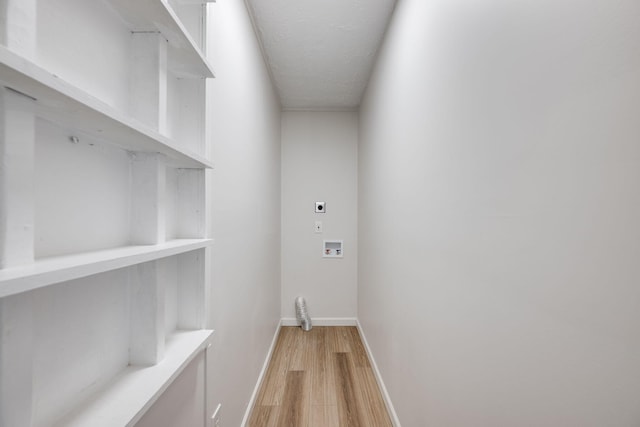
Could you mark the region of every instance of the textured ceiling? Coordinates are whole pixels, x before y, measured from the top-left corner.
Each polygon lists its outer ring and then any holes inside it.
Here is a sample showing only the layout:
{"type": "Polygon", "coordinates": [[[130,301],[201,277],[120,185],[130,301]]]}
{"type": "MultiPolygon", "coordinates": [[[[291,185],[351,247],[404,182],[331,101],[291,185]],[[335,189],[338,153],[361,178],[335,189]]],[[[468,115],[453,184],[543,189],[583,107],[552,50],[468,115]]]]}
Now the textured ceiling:
{"type": "Polygon", "coordinates": [[[373,65],[376,53],[397,0],[246,0],[262,45],[265,58],[285,109],[343,109],[356,108],[359,104],[373,65]]]}

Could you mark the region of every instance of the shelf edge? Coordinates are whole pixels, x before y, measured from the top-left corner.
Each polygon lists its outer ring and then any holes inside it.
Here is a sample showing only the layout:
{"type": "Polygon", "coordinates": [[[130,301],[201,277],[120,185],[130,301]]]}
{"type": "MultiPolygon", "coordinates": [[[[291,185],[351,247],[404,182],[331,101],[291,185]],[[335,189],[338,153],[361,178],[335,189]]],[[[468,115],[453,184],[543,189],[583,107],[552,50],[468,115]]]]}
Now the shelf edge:
{"type": "Polygon", "coordinates": [[[48,118],[49,112],[53,121],[58,121],[60,102],[54,102],[55,107],[49,106],[43,100],[53,100],[69,103],[77,110],[77,106],[81,106],[90,115],[94,118],[99,118],[106,128],[113,128],[114,124],[118,131],[110,131],[111,134],[92,131],[75,122],[65,124],[75,128],[80,132],[84,132],[99,140],[107,140],[111,145],[116,146],[128,151],[137,151],[160,152],[175,160],[178,164],[194,168],[211,168],[211,162],[203,156],[197,153],[193,153],[173,143],[170,138],[132,119],[95,97],[72,84],[49,72],[40,66],[17,54],[4,46],[0,46],[0,67],[6,68],[8,72],[0,77],[0,84],[4,83],[13,90],[35,99],[38,105],[44,110],[40,112],[44,118],[48,118]],[[122,139],[130,140],[117,133],[123,131],[134,137],[138,144],[134,145],[122,144],[122,139]],[[16,75],[11,77],[10,72],[16,75]]]}
{"type": "Polygon", "coordinates": [[[9,296],[72,280],[122,268],[207,247],[213,244],[212,239],[176,239],[160,245],[138,246],[132,246],[43,259],[38,261],[31,265],[0,270],[0,298],[9,296]]]}
{"type": "Polygon", "coordinates": [[[202,64],[207,72],[206,74],[198,77],[209,78],[215,78],[214,70],[200,47],[195,42],[189,31],[187,30],[176,12],[167,0],[160,0],[160,2],[166,11],[180,31],[190,47],[202,64]]]}
{"type": "Polygon", "coordinates": [[[203,351],[211,345],[215,331],[204,329],[195,331],[177,331],[167,337],[167,352],[164,360],[157,364],[149,367],[139,366],[130,366],[118,375],[99,392],[85,401],[78,404],[78,406],[56,423],[56,427],[79,427],[89,425],[96,427],[115,427],[134,426],[192,361],[203,351]]]}

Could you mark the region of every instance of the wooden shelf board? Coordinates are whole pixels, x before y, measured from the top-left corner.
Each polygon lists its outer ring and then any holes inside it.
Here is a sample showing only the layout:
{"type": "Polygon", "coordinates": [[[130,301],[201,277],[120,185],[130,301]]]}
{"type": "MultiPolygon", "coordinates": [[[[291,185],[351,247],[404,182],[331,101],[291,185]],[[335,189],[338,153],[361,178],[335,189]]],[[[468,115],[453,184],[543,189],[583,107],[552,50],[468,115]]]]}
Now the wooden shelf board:
{"type": "Polygon", "coordinates": [[[73,136],[88,135],[100,141],[117,146],[127,151],[158,152],[167,156],[167,163],[172,166],[190,168],[210,168],[213,164],[203,156],[179,147],[168,138],[120,112],[99,100],[0,45],[0,84],[35,99],[39,116],[57,123],[78,134],[73,136]]]}
{"type": "Polygon", "coordinates": [[[207,247],[213,243],[212,239],[176,239],[157,245],[131,246],[41,259],[30,265],[0,270],[0,298],[44,287],[58,283],[130,266],[207,247]]]}
{"type": "Polygon", "coordinates": [[[137,366],[129,366],[109,383],[102,391],[90,398],[57,423],[56,427],[117,427],[132,426],[141,419],[144,414],[196,356],[211,344],[214,330],[198,330],[196,331],[178,331],[167,337],[164,359],[156,365],[147,367],[137,366]]]}
{"type": "Polygon", "coordinates": [[[207,60],[173,9],[166,0],[108,0],[130,26],[132,31],[141,32],[157,31],[163,34],[173,48],[173,54],[179,57],[170,61],[171,70],[180,77],[201,78],[209,78],[214,77],[214,72],[207,60]]]}

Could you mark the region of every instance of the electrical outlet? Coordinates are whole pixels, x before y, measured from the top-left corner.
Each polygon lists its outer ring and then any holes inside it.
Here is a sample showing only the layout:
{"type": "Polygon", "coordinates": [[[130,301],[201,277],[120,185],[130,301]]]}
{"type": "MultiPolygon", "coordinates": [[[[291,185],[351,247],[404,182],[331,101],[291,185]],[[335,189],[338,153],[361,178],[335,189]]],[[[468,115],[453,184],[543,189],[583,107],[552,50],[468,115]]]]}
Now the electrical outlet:
{"type": "Polygon", "coordinates": [[[211,418],[211,422],[210,427],[222,427],[221,420],[221,404],[218,404],[218,405],[211,418]]]}
{"type": "Polygon", "coordinates": [[[315,221],[315,225],[314,230],[315,228],[315,233],[323,233],[323,228],[322,221],[315,221]]]}
{"type": "Polygon", "coordinates": [[[316,202],[315,203],[315,213],[325,213],[326,211],[326,205],[324,201],[318,201],[316,202]]]}

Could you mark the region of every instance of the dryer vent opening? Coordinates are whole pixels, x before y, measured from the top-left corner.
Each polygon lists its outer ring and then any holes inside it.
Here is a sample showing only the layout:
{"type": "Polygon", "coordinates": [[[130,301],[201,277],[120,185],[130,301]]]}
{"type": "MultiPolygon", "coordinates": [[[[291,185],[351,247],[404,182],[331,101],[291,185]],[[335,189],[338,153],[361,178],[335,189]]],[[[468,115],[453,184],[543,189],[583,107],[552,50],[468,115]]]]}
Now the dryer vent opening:
{"type": "Polygon", "coordinates": [[[311,319],[308,314],[305,299],[302,297],[297,297],[295,301],[296,313],[297,320],[300,325],[304,331],[310,331],[312,328],[311,319]]]}

